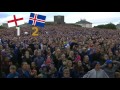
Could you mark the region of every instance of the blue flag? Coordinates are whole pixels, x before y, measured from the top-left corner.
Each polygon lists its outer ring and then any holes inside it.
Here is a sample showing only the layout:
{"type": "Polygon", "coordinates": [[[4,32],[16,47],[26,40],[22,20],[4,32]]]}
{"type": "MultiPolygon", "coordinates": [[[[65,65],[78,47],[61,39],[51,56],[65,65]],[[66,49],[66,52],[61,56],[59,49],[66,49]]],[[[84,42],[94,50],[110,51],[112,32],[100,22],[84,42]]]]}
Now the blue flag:
{"type": "Polygon", "coordinates": [[[35,26],[44,27],[45,23],[46,16],[36,14],[32,13],[30,15],[29,22],[28,23],[35,26]]]}

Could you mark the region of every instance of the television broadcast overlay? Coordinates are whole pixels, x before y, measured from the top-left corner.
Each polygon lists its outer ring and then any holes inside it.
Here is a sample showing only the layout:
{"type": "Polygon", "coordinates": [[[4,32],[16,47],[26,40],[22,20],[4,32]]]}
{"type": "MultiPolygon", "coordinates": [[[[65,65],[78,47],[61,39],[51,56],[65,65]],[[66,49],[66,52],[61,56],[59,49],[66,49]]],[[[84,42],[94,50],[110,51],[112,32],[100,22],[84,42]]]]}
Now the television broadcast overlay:
{"type": "Polygon", "coordinates": [[[120,78],[120,12],[0,12],[0,78],[120,78]]]}

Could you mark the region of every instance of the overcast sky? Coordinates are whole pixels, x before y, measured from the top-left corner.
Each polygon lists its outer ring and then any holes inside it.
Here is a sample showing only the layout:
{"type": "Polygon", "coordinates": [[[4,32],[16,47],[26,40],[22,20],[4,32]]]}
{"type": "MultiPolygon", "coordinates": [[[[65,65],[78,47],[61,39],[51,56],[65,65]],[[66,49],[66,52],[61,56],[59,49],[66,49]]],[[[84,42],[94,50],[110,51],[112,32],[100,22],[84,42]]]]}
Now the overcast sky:
{"type": "MultiPolygon", "coordinates": [[[[46,16],[46,21],[54,21],[54,15],[64,15],[65,17],[65,22],[68,23],[74,23],[80,20],[81,19],[85,19],[90,22],[94,24],[92,25],[95,26],[101,24],[106,24],[111,22],[115,24],[118,24],[120,21],[120,12],[32,12],[34,13],[44,15],[46,16]]],[[[25,22],[28,22],[29,21],[29,17],[31,12],[0,12],[0,23],[6,23],[9,19],[10,16],[15,15],[19,16],[24,18],[25,22]]]]}

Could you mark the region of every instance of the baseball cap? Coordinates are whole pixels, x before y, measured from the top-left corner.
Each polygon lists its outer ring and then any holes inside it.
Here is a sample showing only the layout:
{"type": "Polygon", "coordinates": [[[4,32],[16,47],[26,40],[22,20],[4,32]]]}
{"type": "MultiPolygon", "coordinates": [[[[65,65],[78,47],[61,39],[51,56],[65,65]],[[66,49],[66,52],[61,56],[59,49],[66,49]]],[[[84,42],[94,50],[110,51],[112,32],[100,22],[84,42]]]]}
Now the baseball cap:
{"type": "Polygon", "coordinates": [[[112,60],[106,60],[106,64],[112,64],[112,60]]]}

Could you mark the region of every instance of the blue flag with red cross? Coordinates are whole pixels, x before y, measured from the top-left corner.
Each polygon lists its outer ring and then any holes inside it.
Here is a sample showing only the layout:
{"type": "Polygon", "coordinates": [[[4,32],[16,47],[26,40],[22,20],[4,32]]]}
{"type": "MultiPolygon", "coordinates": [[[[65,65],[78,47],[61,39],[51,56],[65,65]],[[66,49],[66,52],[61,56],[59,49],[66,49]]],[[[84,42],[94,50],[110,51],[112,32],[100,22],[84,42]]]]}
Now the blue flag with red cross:
{"type": "Polygon", "coordinates": [[[30,12],[30,16],[28,24],[29,24],[40,27],[44,27],[46,18],[47,17],[42,15],[31,13],[30,12]]]}

